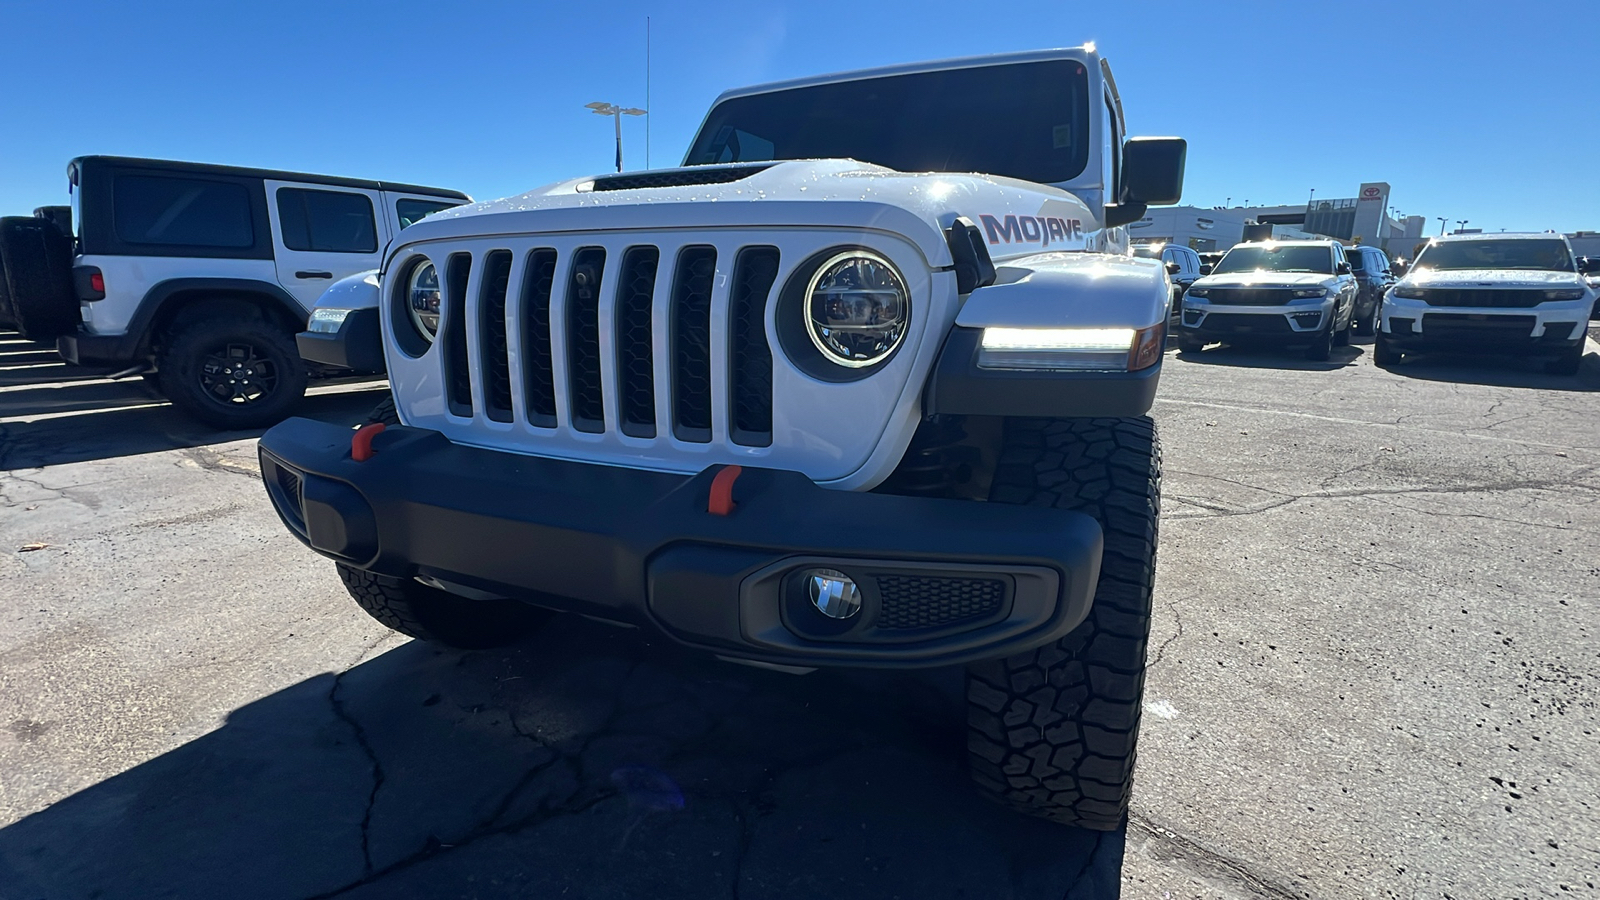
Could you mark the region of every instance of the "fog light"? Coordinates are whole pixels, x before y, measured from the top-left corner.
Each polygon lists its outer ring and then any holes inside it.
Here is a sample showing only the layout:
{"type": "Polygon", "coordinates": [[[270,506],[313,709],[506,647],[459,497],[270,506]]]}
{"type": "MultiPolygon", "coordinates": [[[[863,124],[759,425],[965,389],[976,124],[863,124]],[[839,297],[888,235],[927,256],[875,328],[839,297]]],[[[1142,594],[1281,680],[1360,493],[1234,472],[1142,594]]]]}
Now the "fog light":
{"type": "Polygon", "coordinates": [[[829,569],[810,569],[801,574],[807,580],[810,599],[815,608],[824,615],[834,619],[846,619],[856,614],[861,606],[860,590],[854,581],[843,573],[829,569]]]}

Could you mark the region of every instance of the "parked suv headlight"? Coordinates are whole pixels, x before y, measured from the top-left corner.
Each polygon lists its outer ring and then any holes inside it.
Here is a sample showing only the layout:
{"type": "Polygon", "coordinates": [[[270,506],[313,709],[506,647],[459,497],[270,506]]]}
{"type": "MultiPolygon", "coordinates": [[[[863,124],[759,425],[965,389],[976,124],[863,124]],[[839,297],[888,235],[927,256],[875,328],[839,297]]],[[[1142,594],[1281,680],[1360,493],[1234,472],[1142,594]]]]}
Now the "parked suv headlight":
{"type": "Polygon", "coordinates": [[[347,318],[355,310],[342,308],[319,308],[312,311],[308,321],[307,331],[312,333],[335,334],[339,332],[347,318]]]}
{"type": "Polygon", "coordinates": [[[1583,289],[1563,289],[1561,290],[1552,290],[1544,292],[1544,299],[1547,301],[1570,301],[1582,299],[1588,293],[1583,289]]]}
{"type": "Polygon", "coordinates": [[[1321,299],[1325,297],[1328,292],[1326,288],[1311,288],[1297,289],[1292,292],[1292,298],[1297,299],[1321,299]]]}
{"type": "Polygon", "coordinates": [[[876,364],[889,356],[905,336],[908,320],[908,292],[902,277],[885,258],[865,250],[849,250],[832,257],[819,267],[807,286],[804,308],[807,331],[813,343],[830,361],[842,366],[860,368],[876,364]]]}
{"type": "Polygon", "coordinates": [[[409,277],[406,296],[406,307],[413,325],[420,336],[430,343],[434,340],[438,329],[440,316],[441,296],[436,268],[432,263],[424,262],[414,267],[409,277]]]}
{"type": "Polygon", "coordinates": [[[1422,288],[1411,286],[1397,286],[1390,291],[1394,297],[1405,299],[1423,299],[1425,295],[1422,288]]]}
{"type": "Polygon", "coordinates": [[[1185,296],[1189,297],[1204,298],[1208,296],[1210,292],[1210,288],[1198,287],[1191,287],[1185,292],[1185,296]]]}

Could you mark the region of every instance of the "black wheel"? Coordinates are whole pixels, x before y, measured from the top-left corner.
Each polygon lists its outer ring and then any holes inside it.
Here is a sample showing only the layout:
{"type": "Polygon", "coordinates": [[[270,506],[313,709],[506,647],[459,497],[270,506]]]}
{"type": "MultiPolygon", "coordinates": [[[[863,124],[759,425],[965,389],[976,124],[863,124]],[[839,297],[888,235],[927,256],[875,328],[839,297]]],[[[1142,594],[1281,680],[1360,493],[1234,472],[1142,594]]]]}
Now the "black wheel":
{"type": "Polygon", "coordinates": [[[392,393],[374,407],[368,416],[365,424],[374,424],[381,423],[385,425],[401,425],[392,393]]]}
{"type": "Polygon", "coordinates": [[[1565,375],[1569,376],[1577,374],[1580,370],[1585,350],[1585,343],[1581,341],[1572,348],[1562,353],[1546,363],[1546,370],[1552,374],[1565,375]]]}
{"type": "Polygon", "coordinates": [[[460,649],[481,649],[509,645],[523,638],[549,619],[552,613],[517,601],[502,599],[468,599],[407,579],[386,577],[337,563],[340,577],[351,596],[364,611],[390,629],[427,642],[460,649]]]}
{"type": "Polygon", "coordinates": [[[1177,343],[1179,351],[1185,353],[1200,353],[1204,348],[1206,342],[1201,338],[1180,331],[1177,336],[1177,343]]]}
{"type": "Polygon", "coordinates": [[[1402,354],[1382,332],[1378,332],[1374,344],[1373,357],[1375,365],[1385,367],[1397,365],[1402,361],[1402,354]]]}
{"type": "Polygon", "coordinates": [[[1315,361],[1325,361],[1329,359],[1335,342],[1335,315],[1330,313],[1327,321],[1313,336],[1312,341],[1305,351],[1306,358],[1315,361]]]}
{"type": "Polygon", "coordinates": [[[159,364],[159,385],[168,399],[185,413],[209,425],[224,430],[251,429],[269,426],[285,418],[304,395],[308,373],[289,335],[271,322],[247,318],[213,318],[199,321],[180,330],[170,339],[159,364]]]}
{"type": "Polygon", "coordinates": [[[1065,824],[1100,830],[1119,829],[1126,818],[1135,763],[1156,557],[1159,506],[1160,450],[1154,423],[1149,417],[1057,420],[1018,419],[1006,421],[1004,445],[991,490],[991,503],[1044,504],[1094,515],[1104,530],[1102,569],[1089,617],[1065,638],[1027,653],[972,665],[967,669],[969,770],[980,788],[1015,810],[1065,824]]]}
{"type": "MultiPolygon", "coordinates": [[[[1336,331],[1334,340],[1335,346],[1348,346],[1350,342],[1352,333],[1354,326],[1355,308],[1353,300],[1349,310],[1349,316],[1346,320],[1344,326],[1336,331]]],[[[1335,322],[1337,325],[1337,311],[1335,314],[1335,322]]]]}

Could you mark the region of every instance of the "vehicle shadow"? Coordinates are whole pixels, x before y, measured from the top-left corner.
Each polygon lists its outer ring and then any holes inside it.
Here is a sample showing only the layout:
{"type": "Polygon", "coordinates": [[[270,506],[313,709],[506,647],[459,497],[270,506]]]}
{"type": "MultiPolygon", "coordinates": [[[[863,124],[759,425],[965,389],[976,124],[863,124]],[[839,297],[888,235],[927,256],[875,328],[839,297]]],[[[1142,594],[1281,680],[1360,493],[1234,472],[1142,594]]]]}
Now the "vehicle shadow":
{"type": "Polygon", "coordinates": [[[1560,375],[1547,372],[1542,361],[1513,356],[1447,354],[1437,353],[1406,355],[1400,364],[1386,367],[1387,372],[1418,380],[1569,392],[1600,392],[1600,356],[1591,349],[1585,356],[1576,375],[1560,375]]]}
{"type": "Polygon", "coordinates": [[[345,672],[307,680],[233,711],[222,728],[0,829],[0,881],[7,897],[96,898],[516,897],[673,898],[1118,897],[1125,832],[1089,832],[1018,816],[976,796],[963,774],[964,730],[958,671],[920,675],[821,672],[801,677],[718,663],[625,631],[567,615],[513,650],[460,654],[410,642],[345,672]]]}
{"type": "Polygon", "coordinates": [[[1189,363],[1240,368],[1263,368],[1302,371],[1333,371],[1354,364],[1364,353],[1357,345],[1371,339],[1352,338],[1351,345],[1333,347],[1329,361],[1307,360],[1298,348],[1259,344],[1229,344],[1213,345],[1199,352],[1179,351],[1175,357],[1189,363]]]}
{"type": "MultiPolygon", "coordinates": [[[[263,431],[216,431],[179,413],[139,376],[110,380],[108,370],[68,366],[49,348],[0,337],[0,470],[32,468],[205,445],[259,436],[263,431]]],[[[347,379],[337,382],[318,381],[295,414],[352,425],[360,424],[388,390],[385,383],[368,379],[347,379]]]]}

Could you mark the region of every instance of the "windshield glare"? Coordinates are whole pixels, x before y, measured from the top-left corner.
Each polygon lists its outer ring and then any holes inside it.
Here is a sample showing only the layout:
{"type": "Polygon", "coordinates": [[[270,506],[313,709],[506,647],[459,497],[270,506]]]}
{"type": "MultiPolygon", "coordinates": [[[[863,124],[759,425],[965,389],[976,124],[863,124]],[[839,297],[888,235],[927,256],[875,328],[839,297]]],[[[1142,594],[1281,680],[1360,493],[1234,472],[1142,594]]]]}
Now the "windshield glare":
{"type": "Polygon", "coordinates": [[[1134,245],[1132,249],[1135,257],[1150,259],[1157,259],[1161,257],[1162,249],[1159,245],[1134,245]]]}
{"type": "Polygon", "coordinates": [[[1415,262],[1414,267],[1442,270],[1475,269],[1504,269],[1549,270],[1567,272],[1575,271],[1571,255],[1565,242],[1553,239],[1516,239],[1512,240],[1479,240],[1432,243],[1424,249],[1415,262]]]}
{"type": "Polygon", "coordinates": [[[847,81],[734,98],[715,106],[685,158],[688,165],[777,160],[849,158],[907,172],[978,172],[1044,183],[1066,182],[1084,171],[1091,139],[1086,71],[1080,62],[1057,60],[1035,63],[986,66],[847,81]],[[956,123],[979,123],[983,127],[963,127],[956,123]]]}
{"type": "Polygon", "coordinates": [[[1238,246],[1229,251],[1215,267],[1212,274],[1223,274],[1256,271],[1291,272],[1324,274],[1333,274],[1332,254],[1326,246],[1259,246],[1238,246]]]}

